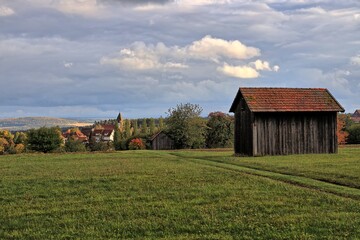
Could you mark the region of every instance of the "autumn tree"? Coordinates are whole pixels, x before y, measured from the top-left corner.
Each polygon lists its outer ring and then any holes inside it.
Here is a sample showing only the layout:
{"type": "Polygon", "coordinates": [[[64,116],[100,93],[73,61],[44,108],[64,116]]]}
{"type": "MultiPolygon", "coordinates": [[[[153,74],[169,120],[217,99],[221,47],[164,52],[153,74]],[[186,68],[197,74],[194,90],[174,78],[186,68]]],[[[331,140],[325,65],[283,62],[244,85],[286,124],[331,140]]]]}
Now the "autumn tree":
{"type": "Polygon", "coordinates": [[[26,133],[22,132],[16,132],[14,138],[14,143],[17,144],[23,144],[25,145],[27,140],[27,136],[26,133]]]}
{"type": "Polygon", "coordinates": [[[127,138],[131,137],[131,125],[130,120],[126,119],[125,122],[124,126],[125,130],[124,128],[125,133],[123,134],[125,134],[125,138],[127,138]]]}
{"type": "Polygon", "coordinates": [[[337,120],[337,136],[338,144],[346,144],[347,140],[347,138],[349,134],[345,129],[346,125],[346,120],[345,122],[346,116],[347,115],[338,115],[337,120]]]}
{"type": "Polygon", "coordinates": [[[15,145],[13,140],[14,138],[10,131],[6,130],[0,130],[0,154],[9,153],[9,151],[12,151],[12,147],[13,149],[15,145]]]}
{"type": "Polygon", "coordinates": [[[115,151],[116,150],[121,150],[121,146],[122,136],[121,138],[122,132],[121,134],[118,122],[115,123],[114,132],[114,140],[113,142],[115,151]]]}

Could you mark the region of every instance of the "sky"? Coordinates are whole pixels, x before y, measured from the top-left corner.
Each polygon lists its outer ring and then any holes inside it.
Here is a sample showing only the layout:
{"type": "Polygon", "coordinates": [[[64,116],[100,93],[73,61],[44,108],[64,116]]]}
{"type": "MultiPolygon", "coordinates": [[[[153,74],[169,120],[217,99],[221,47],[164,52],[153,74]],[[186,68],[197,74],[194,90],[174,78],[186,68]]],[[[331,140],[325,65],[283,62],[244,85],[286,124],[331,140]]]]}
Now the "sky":
{"type": "Polygon", "coordinates": [[[228,112],[239,87],[278,87],[327,88],[349,114],[360,108],[360,2],[356,0],[335,1],[331,0],[170,0],[0,0],[0,118],[35,116],[101,118],[115,118],[120,111],[124,118],[166,117],[167,110],[181,103],[199,104],[203,109],[204,116],[213,111],[228,112]]]}

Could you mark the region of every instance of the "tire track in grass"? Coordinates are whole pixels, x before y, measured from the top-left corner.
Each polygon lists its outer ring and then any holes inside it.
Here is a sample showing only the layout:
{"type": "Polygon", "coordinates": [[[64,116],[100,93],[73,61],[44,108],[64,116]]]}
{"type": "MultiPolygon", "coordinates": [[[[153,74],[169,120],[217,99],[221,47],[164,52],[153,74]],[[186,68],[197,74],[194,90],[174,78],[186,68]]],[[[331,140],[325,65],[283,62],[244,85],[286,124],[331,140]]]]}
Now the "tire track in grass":
{"type": "Polygon", "coordinates": [[[300,176],[288,174],[284,174],[267,170],[261,170],[253,168],[236,165],[229,163],[218,162],[210,160],[203,158],[189,157],[174,153],[168,153],[171,155],[194,162],[199,164],[211,166],[224,169],[231,170],[248,174],[267,178],[279,181],[297,186],[315,190],[332,194],[342,197],[350,198],[356,200],[360,200],[360,190],[356,188],[340,185],[328,182],[300,176]]]}

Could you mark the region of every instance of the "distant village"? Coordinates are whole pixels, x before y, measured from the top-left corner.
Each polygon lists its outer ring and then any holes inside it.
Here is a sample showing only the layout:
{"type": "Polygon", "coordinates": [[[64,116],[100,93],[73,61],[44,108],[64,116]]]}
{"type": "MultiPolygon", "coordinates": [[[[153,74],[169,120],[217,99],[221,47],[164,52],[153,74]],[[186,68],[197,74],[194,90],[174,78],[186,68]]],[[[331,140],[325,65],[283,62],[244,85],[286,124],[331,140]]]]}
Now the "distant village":
{"type": "MultiPolygon", "coordinates": [[[[148,126],[155,123],[154,119],[149,121],[154,121],[153,123],[148,124],[145,119],[140,120],[142,124],[138,124],[139,119],[133,120],[124,120],[120,112],[115,120],[107,120],[103,121],[95,122],[93,126],[85,127],[81,127],[73,129],[69,129],[62,133],[62,136],[65,143],[69,138],[79,141],[85,144],[93,142],[99,143],[100,142],[105,143],[109,143],[114,141],[114,139],[116,128],[128,138],[137,134],[142,133],[149,135],[149,146],[151,149],[158,150],[162,149],[166,150],[174,148],[174,143],[172,139],[163,131],[164,127],[164,123],[160,123],[159,127],[159,123],[155,126],[152,127],[148,126]]],[[[360,123],[360,109],[358,109],[352,114],[346,114],[345,116],[354,123],[360,123]]]]}
{"type": "Polygon", "coordinates": [[[116,119],[105,120],[96,122],[91,126],[74,128],[68,129],[62,133],[62,137],[65,144],[70,139],[79,141],[85,144],[96,143],[106,143],[110,144],[115,141],[116,131],[119,131],[123,138],[127,139],[133,136],[141,135],[142,137],[147,136],[148,143],[150,144],[149,148],[156,149],[173,149],[173,141],[162,131],[164,128],[164,122],[162,118],[158,119],[133,119],[135,120],[124,119],[120,112],[116,119]]]}

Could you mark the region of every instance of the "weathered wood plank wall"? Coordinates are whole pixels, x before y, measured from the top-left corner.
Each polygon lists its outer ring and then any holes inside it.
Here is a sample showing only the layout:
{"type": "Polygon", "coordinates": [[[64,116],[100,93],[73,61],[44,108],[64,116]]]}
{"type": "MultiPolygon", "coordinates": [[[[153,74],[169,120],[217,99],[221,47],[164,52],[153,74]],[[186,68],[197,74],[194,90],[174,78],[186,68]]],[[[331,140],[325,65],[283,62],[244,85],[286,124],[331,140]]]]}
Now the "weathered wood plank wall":
{"type": "Polygon", "coordinates": [[[253,128],[256,133],[256,146],[254,153],[246,155],[283,155],[292,154],[315,153],[337,153],[336,122],[336,112],[322,112],[320,113],[255,113],[254,116],[255,116],[253,128]]]}
{"type": "Polygon", "coordinates": [[[155,150],[169,150],[174,149],[174,141],[164,133],[162,132],[161,131],[152,141],[152,149],[155,150]]]}
{"type": "Polygon", "coordinates": [[[252,155],[253,153],[253,145],[252,118],[252,114],[250,110],[244,102],[243,98],[238,105],[236,110],[235,113],[235,125],[234,144],[235,152],[236,154],[245,155],[252,155]]]}

